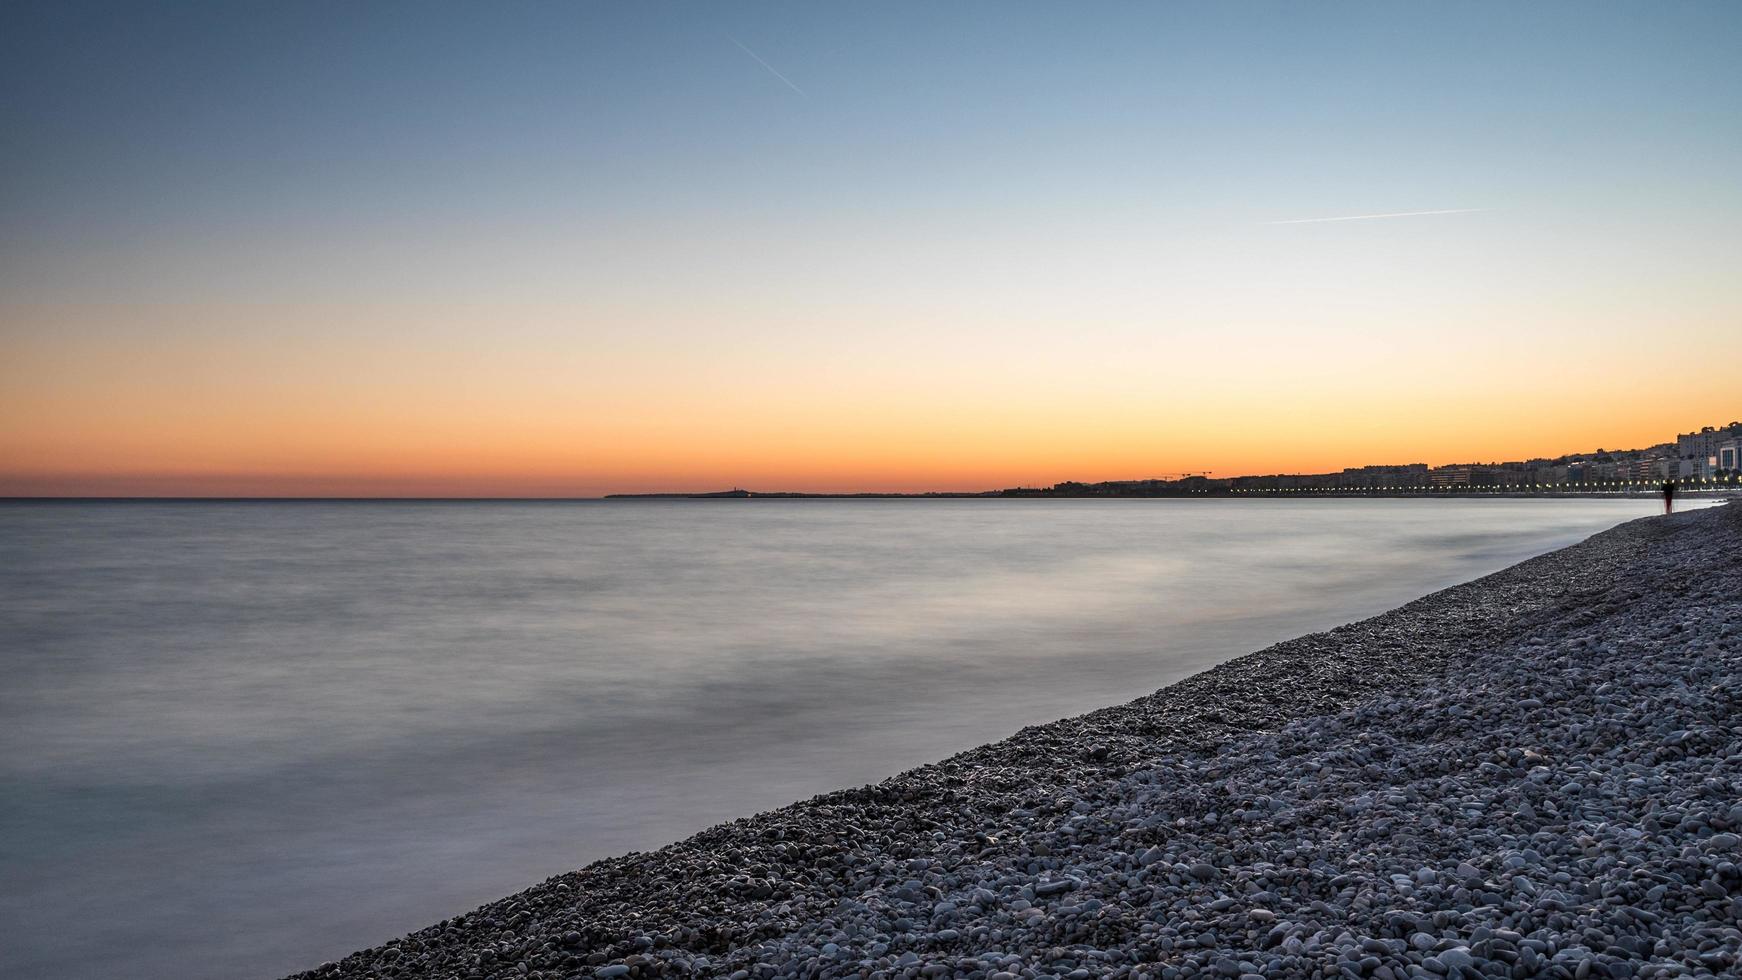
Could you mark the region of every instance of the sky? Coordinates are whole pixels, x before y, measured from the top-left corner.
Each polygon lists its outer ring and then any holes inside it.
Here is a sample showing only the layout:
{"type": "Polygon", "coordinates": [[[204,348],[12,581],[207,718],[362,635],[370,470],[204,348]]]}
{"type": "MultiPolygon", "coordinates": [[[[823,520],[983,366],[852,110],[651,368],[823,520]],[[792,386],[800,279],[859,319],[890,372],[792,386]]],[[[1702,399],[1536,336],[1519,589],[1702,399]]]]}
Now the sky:
{"type": "Polygon", "coordinates": [[[651,490],[973,490],[1080,480],[1331,470],[1370,463],[1493,460],[1652,444],[1742,412],[1742,3],[703,3],[8,3],[0,4],[0,495],[564,496],[651,490]]]}

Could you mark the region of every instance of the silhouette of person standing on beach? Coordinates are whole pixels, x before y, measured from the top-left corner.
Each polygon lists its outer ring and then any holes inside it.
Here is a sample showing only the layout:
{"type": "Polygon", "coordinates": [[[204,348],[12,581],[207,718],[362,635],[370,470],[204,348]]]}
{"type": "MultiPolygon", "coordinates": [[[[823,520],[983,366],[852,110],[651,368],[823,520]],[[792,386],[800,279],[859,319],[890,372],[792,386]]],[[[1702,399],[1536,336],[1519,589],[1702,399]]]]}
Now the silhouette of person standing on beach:
{"type": "Polygon", "coordinates": [[[1676,488],[1674,481],[1665,481],[1662,486],[1662,491],[1666,515],[1672,513],[1673,503],[1676,488]]]}

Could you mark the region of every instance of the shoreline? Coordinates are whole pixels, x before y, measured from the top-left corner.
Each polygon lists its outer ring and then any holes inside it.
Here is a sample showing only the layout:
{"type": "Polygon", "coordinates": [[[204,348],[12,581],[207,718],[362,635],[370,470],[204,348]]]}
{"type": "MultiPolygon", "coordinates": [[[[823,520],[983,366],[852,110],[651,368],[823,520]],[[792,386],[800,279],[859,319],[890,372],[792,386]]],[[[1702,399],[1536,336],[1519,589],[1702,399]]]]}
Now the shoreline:
{"type": "MultiPolygon", "coordinates": [[[[1709,807],[1665,833],[1660,819],[1628,810],[1627,776],[1607,780],[1581,742],[1619,711],[1624,744],[1650,756],[1662,741],[1631,737],[1670,716],[1647,718],[1633,702],[1679,691],[1650,677],[1718,677],[1712,695],[1671,705],[1684,713],[1732,708],[1742,644],[1742,508],[1730,506],[1631,521],[1581,542],[1363,620],[1247,654],[1132,702],[1043,725],[888,779],[720,825],[659,850],[608,859],[298,977],[927,976],[1035,977],[1156,976],[1454,975],[1501,963],[1516,975],[1583,975],[1692,975],[1733,966],[1703,959],[1742,913],[1733,832],[1742,828],[1742,808],[1709,807]],[[1717,851],[1697,881],[1665,862],[1656,899],[1583,887],[1612,871],[1590,863],[1609,846],[1637,847],[1649,821],[1668,853],[1717,851]],[[1496,800],[1532,832],[1491,840],[1496,800]],[[1562,855],[1545,836],[1600,841],[1562,855]],[[1614,923],[1613,895],[1623,896],[1640,915],[1614,923]],[[1589,700],[1583,723],[1559,706],[1589,700]],[[1538,784],[1554,788],[1542,798],[1514,800],[1538,784]]],[[[1676,750],[1711,762],[1691,785],[1669,772],[1657,798],[1737,774],[1742,730],[1682,725],[1676,750]]]]}

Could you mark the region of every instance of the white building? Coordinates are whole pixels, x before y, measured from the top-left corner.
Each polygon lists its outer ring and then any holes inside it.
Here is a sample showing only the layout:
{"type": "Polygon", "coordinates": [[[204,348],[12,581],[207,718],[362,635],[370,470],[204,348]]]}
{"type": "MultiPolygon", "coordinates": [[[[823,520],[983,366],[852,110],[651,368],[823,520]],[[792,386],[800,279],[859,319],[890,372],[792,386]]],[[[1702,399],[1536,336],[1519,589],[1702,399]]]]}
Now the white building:
{"type": "Polygon", "coordinates": [[[1678,457],[1685,459],[1709,460],[1716,456],[1719,445],[1742,437],[1742,427],[1737,422],[1720,428],[1708,426],[1695,433],[1678,434],[1676,442],[1676,453],[1678,457]]]}
{"type": "Polygon", "coordinates": [[[1714,455],[1715,468],[1720,471],[1733,473],[1742,469],[1742,439],[1733,438],[1716,445],[1714,455]]]}

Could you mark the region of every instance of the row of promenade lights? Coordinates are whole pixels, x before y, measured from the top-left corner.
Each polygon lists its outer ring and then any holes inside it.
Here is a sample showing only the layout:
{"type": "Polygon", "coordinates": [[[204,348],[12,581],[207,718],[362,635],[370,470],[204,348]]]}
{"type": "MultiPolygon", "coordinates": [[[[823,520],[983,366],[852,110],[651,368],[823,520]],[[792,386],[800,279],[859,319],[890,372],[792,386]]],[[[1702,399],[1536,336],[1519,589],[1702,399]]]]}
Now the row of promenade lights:
{"type": "MultiPolygon", "coordinates": [[[[1661,489],[1662,482],[1592,481],[1576,481],[1554,484],[1526,484],[1419,486],[1387,487],[1317,487],[1230,489],[1235,494],[1311,493],[1340,492],[1424,492],[1447,491],[1472,492],[1523,492],[1554,489],[1590,490],[1598,492],[1653,491],[1661,489]]],[[[1742,473],[1725,476],[1673,480],[1678,490],[1694,491],[1716,489],[1742,484],[1742,473]]]]}

